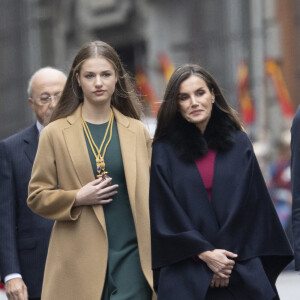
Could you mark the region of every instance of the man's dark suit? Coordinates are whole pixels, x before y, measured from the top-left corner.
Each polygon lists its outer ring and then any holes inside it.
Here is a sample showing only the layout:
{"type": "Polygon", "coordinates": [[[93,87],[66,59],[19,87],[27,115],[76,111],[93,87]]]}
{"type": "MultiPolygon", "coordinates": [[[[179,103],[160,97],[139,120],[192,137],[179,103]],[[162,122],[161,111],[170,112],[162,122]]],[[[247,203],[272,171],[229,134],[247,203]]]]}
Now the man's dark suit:
{"type": "Polygon", "coordinates": [[[292,191],[293,200],[292,207],[292,212],[293,234],[293,238],[295,261],[295,269],[300,271],[300,106],[295,115],[292,126],[291,131],[291,150],[292,154],[291,163],[291,169],[292,191]]]}
{"type": "Polygon", "coordinates": [[[36,152],[38,143],[38,131],[35,123],[34,125],[4,140],[0,144],[0,271],[2,279],[7,275],[13,273],[20,273],[27,287],[29,298],[33,298],[40,297],[44,270],[49,240],[53,222],[36,215],[28,208],[26,203],[28,192],[28,184],[30,179],[32,167],[36,152]]]}

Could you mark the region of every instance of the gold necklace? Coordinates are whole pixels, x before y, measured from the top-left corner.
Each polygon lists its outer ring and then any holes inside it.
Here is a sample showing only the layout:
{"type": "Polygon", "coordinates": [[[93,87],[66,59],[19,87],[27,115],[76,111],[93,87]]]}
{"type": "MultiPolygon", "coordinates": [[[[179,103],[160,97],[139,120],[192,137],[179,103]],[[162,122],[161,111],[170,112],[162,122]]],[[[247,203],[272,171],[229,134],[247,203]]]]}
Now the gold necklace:
{"type": "Polygon", "coordinates": [[[109,143],[110,143],[112,135],[112,131],[114,119],[113,111],[111,110],[110,118],[106,129],[104,137],[101,144],[99,148],[98,148],[93,139],[91,133],[87,124],[83,117],[81,117],[82,119],[82,123],[85,134],[88,140],[93,153],[95,157],[97,169],[97,174],[98,172],[97,178],[101,178],[99,177],[105,178],[108,173],[108,172],[105,171],[105,164],[104,157],[109,143]],[[110,135],[108,141],[107,141],[103,151],[102,156],[101,154],[102,148],[107,137],[108,131],[110,131],[110,135]]]}

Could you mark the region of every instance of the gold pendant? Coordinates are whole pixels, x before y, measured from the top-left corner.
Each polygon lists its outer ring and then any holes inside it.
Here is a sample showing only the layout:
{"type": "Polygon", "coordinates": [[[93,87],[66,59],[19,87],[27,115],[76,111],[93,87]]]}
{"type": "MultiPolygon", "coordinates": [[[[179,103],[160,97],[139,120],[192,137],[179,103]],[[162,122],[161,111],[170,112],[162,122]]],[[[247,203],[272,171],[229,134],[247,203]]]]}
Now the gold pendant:
{"type": "Polygon", "coordinates": [[[108,173],[108,172],[105,171],[105,163],[103,157],[99,157],[101,158],[96,158],[97,174],[98,172],[97,178],[105,178],[108,173]]]}
{"type": "Polygon", "coordinates": [[[104,161],[99,164],[99,165],[102,170],[106,169],[105,168],[105,164],[104,161]]]}
{"type": "Polygon", "coordinates": [[[105,163],[103,158],[98,158],[96,159],[97,171],[101,171],[105,170],[105,163]]]}
{"type": "Polygon", "coordinates": [[[108,173],[109,172],[104,171],[102,172],[96,176],[98,177],[96,178],[101,178],[105,179],[108,173]]]}

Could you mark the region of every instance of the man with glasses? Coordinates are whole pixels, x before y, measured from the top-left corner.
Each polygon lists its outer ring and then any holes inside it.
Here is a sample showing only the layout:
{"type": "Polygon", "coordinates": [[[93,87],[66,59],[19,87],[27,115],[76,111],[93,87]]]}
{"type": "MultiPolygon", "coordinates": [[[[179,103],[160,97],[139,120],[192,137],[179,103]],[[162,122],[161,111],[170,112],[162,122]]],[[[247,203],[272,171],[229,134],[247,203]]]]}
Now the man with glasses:
{"type": "Polygon", "coordinates": [[[63,90],[66,80],[65,74],[56,69],[48,67],[37,70],[30,79],[28,87],[29,103],[36,117],[36,122],[30,127],[0,142],[0,274],[5,283],[5,288],[8,299],[17,300],[40,299],[43,275],[49,240],[53,222],[45,219],[31,212],[26,203],[28,185],[37,148],[40,131],[47,125],[63,90]]]}

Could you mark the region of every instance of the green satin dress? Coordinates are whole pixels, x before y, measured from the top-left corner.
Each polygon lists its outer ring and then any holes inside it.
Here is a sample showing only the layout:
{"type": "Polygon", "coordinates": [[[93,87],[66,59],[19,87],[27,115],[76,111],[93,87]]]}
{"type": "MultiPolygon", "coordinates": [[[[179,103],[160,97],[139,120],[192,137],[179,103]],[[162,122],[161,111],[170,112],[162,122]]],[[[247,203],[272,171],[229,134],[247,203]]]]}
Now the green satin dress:
{"type": "MultiPolygon", "coordinates": [[[[107,148],[105,156],[106,171],[112,179],[112,184],[118,184],[118,194],[114,195],[111,203],[103,205],[109,245],[107,270],[105,283],[101,300],[150,300],[153,295],[142,271],[139,255],[136,232],[130,204],[127,190],[120,145],[116,123],[114,120],[112,138],[107,148]]],[[[95,143],[99,147],[103,139],[108,123],[98,125],[96,124],[87,123],[95,143]]],[[[85,136],[89,154],[95,177],[97,176],[95,158],[86,136],[85,136]]]]}

